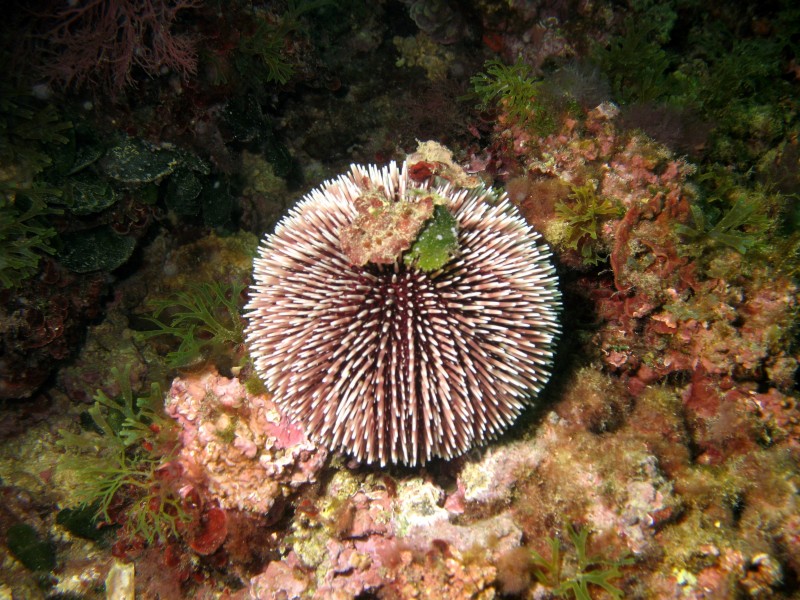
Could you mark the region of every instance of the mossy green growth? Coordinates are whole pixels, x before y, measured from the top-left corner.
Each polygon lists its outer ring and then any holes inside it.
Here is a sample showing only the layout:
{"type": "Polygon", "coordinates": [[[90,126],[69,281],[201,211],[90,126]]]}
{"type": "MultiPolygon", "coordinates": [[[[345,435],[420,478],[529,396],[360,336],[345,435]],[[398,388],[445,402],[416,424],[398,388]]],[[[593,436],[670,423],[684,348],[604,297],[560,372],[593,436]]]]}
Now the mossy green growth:
{"type": "Polygon", "coordinates": [[[602,223],[609,218],[619,216],[621,211],[610,198],[598,196],[594,184],[573,187],[568,197],[569,202],[559,201],[556,205],[555,210],[558,217],[563,221],[564,229],[564,236],[563,245],[568,248],[579,251],[585,264],[590,265],[595,265],[605,259],[597,245],[602,223]]]}
{"type": "Polygon", "coordinates": [[[769,10],[769,35],[754,35],[752,29],[740,26],[754,18],[752,8],[745,3],[733,6],[724,18],[712,17],[695,3],[653,2],[646,0],[631,3],[629,16],[618,31],[609,36],[606,45],[594,47],[592,58],[612,83],[616,101],[625,104],[666,105],[677,114],[683,114],[687,130],[695,130],[696,117],[712,130],[704,134],[705,126],[693,132],[704,146],[704,159],[733,165],[743,173],[774,148],[779,137],[791,136],[791,129],[796,127],[798,110],[794,82],[784,74],[791,69],[790,56],[796,56],[798,13],[792,2],[779,2],[769,10]],[[680,27],[680,23],[692,23],[690,28],[680,27]]]}
{"type": "Polygon", "coordinates": [[[252,395],[258,395],[267,394],[268,390],[263,382],[253,370],[250,375],[245,379],[244,385],[247,392],[252,395]]]}
{"type": "Polygon", "coordinates": [[[25,523],[17,523],[8,528],[5,532],[8,549],[15,558],[32,571],[47,572],[52,570],[56,565],[55,547],[51,540],[42,538],[33,527],[25,523]]]}
{"type": "Polygon", "coordinates": [[[59,511],[56,517],[56,523],[64,528],[74,535],[87,539],[95,541],[101,540],[108,528],[101,528],[98,517],[99,509],[99,505],[95,503],[90,505],[82,505],[75,508],[65,508],[59,511]]]}
{"type": "Polygon", "coordinates": [[[719,167],[711,167],[698,176],[697,181],[702,192],[700,199],[690,205],[691,224],[677,224],[674,229],[683,239],[684,245],[681,249],[685,255],[699,257],[709,250],[720,248],[731,248],[742,254],[759,248],[764,250],[773,236],[768,235],[770,231],[777,228],[777,221],[770,214],[778,215],[793,203],[780,194],[771,192],[767,187],[755,185],[719,167]]]}
{"type": "Polygon", "coordinates": [[[501,61],[494,59],[486,62],[484,66],[484,72],[479,73],[470,79],[473,91],[479,100],[478,108],[485,110],[497,104],[513,123],[522,126],[529,127],[539,134],[543,135],[554,131],[556,121],[553,112],[553,108],[542,92],[542,81],[534,76],[531,67],[519,58],[513,65],[505,65],[501,61]]]}
{"type": "Polygon", "coordinates": [[[256,22],[252,34],[241,36],[234,59],[234,64],[247,85],[260,81],[264,81],[284,85],[294,76],[295,68],[284,52],[287,37],[302,30],[303,26],[300,20],[303,16],[319,8],[334,4],[331,0],[291,0],[287,5],[287,11],[273,19],[265,14],[254,14],[256,22]]]}
{"type": "Polygon", "coordinates": [[[611,560],[598,556],[588,555],[587,548],[589,530],[585,528],[577,529],[570,524],[566,529],[574,550],[574,566],[570,575],[565,575],[564,556],[559,538],[554,537],[547,540],[550,547],[550,557],[544,557],[536,551],[532,551],[534,575],[539,583],[549,588],[555,596],[563,598],[573,597],[577,600],[592,600],[591,587],[600,587],[613,598],[619,600],[623,598],[623,592],[613,584],[612,580],[622,577],[621,567],[632,564],[634,560],[628,556],[615,560],[611,560]]]}
{"type": "Polygon", "coordinates": [[[625,33],[612,39],[606,48],[598,47],[594,49],[594,59],[609,77],[616,96],[624,103],[639,102],[651,102],[660,98],[669,91],[668,78],[668,71],[671,61],[669,56],[661,46],[665,33],[656,22],[641,17],[637,19],[628,16],[624,26],[625,33]]]}
{"type": "Polygon", "coordinates": [[[703,245],[712,245],[730,247],[740,253],[744,254],[759,243],[761,234],[768,228],[768,220],[761,214],[757,205],[749,200],[744,196],[739,196],[726,212],[720,216],[717,210],[713,213],[717,216],[707,219],[703,210],[696,203],[690,206],[693,221],[693,225],[676,224],[676,231],[695,245],[689,249],[687,254],[696,255],[702,252],[703,245]]]}
{"type": "Polygon", "coordinates": [[[427,272],[431,272],[440,269],[455,256],[459,248],[457,223],[456,219],[448,209],[440,205],[436,205],[432,216],[423,227],[409,250],[403,257],[405,263],[427,272]]]}
{"type": "Polygon", "coordinates": [[[5,199],[0,197],[0,288],[13,288],[36,273],[40,259],[43,254],[51,254],[55,251],[51,241],[57,232],[52,228],[47,226],[40,218],[48,212],[46,208],[33,204],[22,210],[5,199]]]}
{"type": "MultiPolygon", "coordinates": [[[[12,288],[36,273],[41,256],[55,252],[51,241],[57,232],[47,223],[47,217],[57,211],[48,205],[48,200],[59,195],[60,191],[42,179],[43,172],[52,165],[57,148],[68,143],[72,123],[63,119],[55,105],[41,102],[6,82],[0,82],[0,288],[12,288]]],[[[0,56],[0,66],[7,68],[5,56],[0,56]]]]}
{"type": "Polygon", "coordinates": [[[258,21],[252,34],[241,36],[234,59],[234,64],[244,78],[257,74],[262,75],[262,80],[271,83],[277,83],[282,85],[288,82],[294,74],[294,68],[283,53],[286,33],[282,27],[273,23],[269,19],[261,17],[258,21]]]}
{"type": "Polygon", "coordinates": [[[169,336],[178,341],[178,347],[166,353],[165,362],[171,368],[180,368],[214,357],[229,354],[244,341],[244,324],[240,314],[244,284],[237,282],[229,284],[211,282],[191,285],[187,290],[178,292],[171,297],[154,303],[156,308],[153,316],[144,318],[155,326],[154,330],[138,332],[140,336],[149,339],[161,336],[169,336]]]}
{"type": "MultiPolygon", "coordinates": [[[[28,191],[35,186],[36,176],[52,165],[57,146],[68,144],[72,122],[63,119],[61,114],[54,104],[42,102],[4,82],[0,82],[0,197],[13,199],[17,193],[28,191]]],[[[9,69],[2,57],[0,58],[0,68],[9,69]]]]}
{"type": "Polygon", "coordinates": [[[170,453],[175,445],[172,435],[172,423],[162,414],[163,396],[160,385],[153,383],[148,396],[134,397],[130,383],[130,367],[121,371],[115,367],[111,370],[121,389],[120,397],[111,399],[101,389],[96,392],[94,405],[88,410],[94,431],[84,431],[78,434],[62,429],[58,445],[66,451],[58,466],[73,473],[77,483],[74,493],[81,507],[96,506],[97,514],[107,522],[112,522],[112,506],[118,505],[124,508],[126,530],[133,536],[140,536],[150,543],[177,534],[179,524],[189,519],[176,490],[172,489],[168,478],[161,475],[168,469],[171,458],[170,453]]]}

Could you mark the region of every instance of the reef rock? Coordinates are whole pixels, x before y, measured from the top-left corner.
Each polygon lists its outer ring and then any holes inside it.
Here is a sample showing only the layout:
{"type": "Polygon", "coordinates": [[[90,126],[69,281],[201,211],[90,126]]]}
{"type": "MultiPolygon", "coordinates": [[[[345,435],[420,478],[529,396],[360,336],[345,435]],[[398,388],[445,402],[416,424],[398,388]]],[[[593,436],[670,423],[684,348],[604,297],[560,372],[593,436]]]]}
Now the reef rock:
{"type": "Polygon", "coordinates": [[[228,379],[213,371],[188,375],[174,380],[166,401],[166,412],[179,423],[182,430],[179,437],[181,444],[178,458],[188,479],[187,486],[200,486],[223,507],[267,514],[278,498],[287,496],[303,484],[313,482],[327,455],[327,451],[308,441],[301,427],[287,421],[266,394],[250,394],[237,379],[228,379]]]}

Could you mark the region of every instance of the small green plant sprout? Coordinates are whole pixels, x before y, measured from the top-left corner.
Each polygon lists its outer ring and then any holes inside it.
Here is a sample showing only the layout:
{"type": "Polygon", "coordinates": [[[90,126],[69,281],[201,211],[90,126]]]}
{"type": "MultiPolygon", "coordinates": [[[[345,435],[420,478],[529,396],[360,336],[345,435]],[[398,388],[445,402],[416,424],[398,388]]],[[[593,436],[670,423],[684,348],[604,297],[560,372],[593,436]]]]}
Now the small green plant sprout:
{"type": "Polygon", "coordinates": [[[761,242],[761,238],[770,226],[769,218],[760,210],[758,205],[741,194],[726,212],[720,216],[720,210],[709,209],[709,220],[701,207],[696,204],[690,205],[693,225],[677,224],[676,231],[694,245],[686,252],[691,255],[701,255],[705,247],[712,246],[732,248],[741,254],[746,253],[761,242]]]}
{"type": "Polygon", "coordinates": [[[677,224],[674,229],[686,242],[682,252],[689,256],[700,257],[707,249],[718,248],[731,248],[742,254],[766,245],[766,235],[775,222],[769,217],[770,211],[776,211],[783,198],[779,195],[771,194],[761,186],[749,189],[742,187],[728,175],[717,170],[700,176],[699,182],[710,190],[701,202],[692,203],[689,207],[691,211],[691,224],[677,224]]]}
{"type": "Polygon", "coordinates": [[[239,71],[244,75],[262,71],[267,82],[274,82],[282,85],[288,82],[294,74],[294,69],[282,53],[285,45],[285,32],[278,26],[270,22],[265,18],[261,18],[251,36],[241,36],[238,47],[238,54],[235,59],[235,63],[239,71]]]}
{"type": "Polygon", "coordinates": [[[243,77],[254,76],[254,80],[271,82],[284,85],[294,76],[295,69],[285,54],[286,38],[303,29],[301,17],[319,8],[334,4],[329,0],[289,0],[286,12],[279,16],[272,18],[268,15],[256,15],[257,24],[252,35],[244,35],[240,38],[237,54],[234,59],[237,68],[243,77]]]}
{"type": "Polygon", "coordinates": [[[156,308],[153,316],[144,318],[155,325],[155,329],[138,333],[146,339],[162,336],[170,336],[178,341],[178,347],[166,353],[165,362],[169,368],[186,367],[216,357],[234,354],[241,348],[244,340],[244,327],[240,312],[240,306],[245,285],[239,282],[228,284],[213,282],[193,284],[187,290],[178,292],[171,297],[154,303],[156,308]]]}
{"type": "Polygon", "coordinates": [[[541,88],[542,82],[533,75],[531,67],[520,58],[510,67],[495,59],[487,61],[484,66],[484,72],[479,73],[471,78],[472,90],[479,100],[478,108],[485,110],[496,104],[509,118],[513,124],[530,127],[539,133],[546,133],[552,130],[555,122],[551,106],[544,100],[541,88]]]}
{"type": "Polygon", "coordinates": [[[666,94],[670,91],[668,74],[671,64],[671,58],[661,46],[668,40],[668,33],[660,30],[657,22],[640,16],[639,18],[628,17],[624,24],[625,34],[612,38],[607,48],[594,48],[594,59],[609,77],[618,100],[624,103],[643,102],[653,102],[666,94]]]}
{"type": "MultiPolygon", "coordinates": [[[[51,242],[57,233],[47,219],[60,211],[47,204],[61,195],[61,191],[45,180],[44,173],[59,155],[60,147],[69,145],[72,123],[64,120],[54,104],[44,104],[4,80],[0,85],[0,288],[14,288],[36,273],[42,255],[55,253],[51,242]]],[[[8,56],[0,51],[0,68],[8,69],[8,56]]]]}
{"type": "Polygon", "coordinates": [[[692,212],[693,225],[684,225],[680,223],[674,227],[676,231],[692,244],[688,249],[686,253],[690,255],[702,255],[705,246],[726,246],[735,250],[741,254],[745,254],[756,242],[756,238],[752,233],[743,231],[740,228],[746,225],[755,212],[755,206],[742,198],[738,198],[731,208],[712,225],[707,222],[705,213],[697,204],[693,204],[689,207],[692,212]]]}
{"type": "Polygon", "coordinates": [[[147,396],[135,397],[130,386],[130,367],[123,369],[111,368],[121,390],[120,398],[109,398],[101,389],[96,392],[94,404],[88,411],[91,429],[77,434],[63,429],[58,444],[65,452],[59,463],[60,468],[72,472],[77,484],[75,492],[80,505],[96,507],[98,519],[114,524],[116,513],[126,515],[122,525],[132,537],[140,536],[149,543],[177,535],[180,524],[190,519],[174,487],[178,465],[171,459],[174,448],[173,425],[161,412],[163,397],[160,385],[153,383],[147,396]]]}
{"type": "MultiPolygon", "coordinates": [[[[0,82],[0,162],[3,166],[0,176],[0,196],[13,200],[16,194],[27,192],[31,195],[35,194],[34,189],[44,183],[36,177],[52,165],[58,153],[57,146],[69,145],[72,126],[71,121],[63,120],[55,104],[41,102],[32,97],[28,92],[18,89],[6,82],[0,82]]],[[[0,67],[8,70],[7,58],[4,54],[0,56],[0,67]]]]}
{"type": "Polygon", "coordinates": [[[34,275],[37,271],[40,259],[43,254],[54,254],[54,249],[50,241],[56,233],[55,229],[48,226],[39,218],[48,211],[34,204],[21,211],[6,199],[0,197],[0,288],[12,288],[17,286],[25,279],[34,275]]]}
{"type": "Polygon", "coordinates": [[[592,600],[591,587],[600,587],[617,600],[623,599],[623,592],[610,582],[622,576],[621,567],[632,564],[635,560],[629,555],[615,561],[598,556],[587,555],[588,528],[575,529],[570,523],[566,529],[575,553],[574,559],[570,561],[571,568],[565,568],[565,555],[562,551],[561,543],[557,537],[547,539],[550,549],[550,556],[546,558],[537,552],[532,550],[534,575],[539,583],[549,588],[555,596],[563,598],[571,597],[577,600],[592,600]],[[572,572],[568,576],[565,571],[572,572]]]}
{"type": "Polygon", "coordinates": [[[556,215],[562,220],[564,228],[563,241],[564,246],[579,252],[585,264],[590,265],[595,265],[605,259],[598,242],[601,227],[603,222],[608,219],[620,215],[620,210],[610,198],[598,196],[594,185],[590,183],[582,186],[574,186],[568,197],[568,201],[559,201],[555,207],[556,215]]]}

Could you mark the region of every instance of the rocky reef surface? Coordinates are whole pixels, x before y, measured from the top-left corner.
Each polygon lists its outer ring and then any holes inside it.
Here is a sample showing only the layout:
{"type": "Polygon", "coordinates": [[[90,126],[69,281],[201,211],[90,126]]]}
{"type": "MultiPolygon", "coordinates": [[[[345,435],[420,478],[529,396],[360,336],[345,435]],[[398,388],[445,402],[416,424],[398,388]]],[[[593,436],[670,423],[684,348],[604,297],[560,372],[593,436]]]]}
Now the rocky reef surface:
{"type": "Polygon", "coordinates": [[[442,599],[488,598],[793,598],[800,590],[800,430],[797,332],[800,231],[798,13],[792,4],[547,2],[403,0],[364,4],[312,2],[238,3],[222,11],[211,2],[144,2],[138,13],[130,2],[108,1],[17,11],[3,27],[0,180],[0,598],[442,599]],[[242,315],[259,239],[309,190],[357,165],[407,160],[413,180],[492,188],[506,196],[551,248],[564,306],[551,380],[510,429],[451,460],[416,467],[367,465],[314,443],[279,411],[281,402],[257,377],[246,347],[242,315]],[[120,26],[129,36],[87,36],[120,26]]]}

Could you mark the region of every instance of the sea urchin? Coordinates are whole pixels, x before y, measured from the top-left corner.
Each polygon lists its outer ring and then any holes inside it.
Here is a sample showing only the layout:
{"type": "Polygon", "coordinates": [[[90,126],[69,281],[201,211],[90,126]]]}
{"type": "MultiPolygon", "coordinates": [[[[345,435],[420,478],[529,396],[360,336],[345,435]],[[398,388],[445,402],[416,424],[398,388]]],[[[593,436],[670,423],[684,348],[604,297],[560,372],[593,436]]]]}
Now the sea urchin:
{"type": "MultiPolygon", "coordinates": [[[[560,294],[547,249],[506,198],[483,188],[464,190],[411,180],[406,162],[400,169],[394,163],[384,168],[351,166],[351,172],[327,183],[305,196],[263,241],[256,263],[248,307],[247,342],[257,370],[289,418],[304,425],[310,438],[330,448],[350,452],[360,461],[416,465],[437,457],[451,458],[494,436],[514,421],[531,395],[538,393],[548,378],[555,338],[559,331],[560,294]],[[457,251],[438,269],[426,271],[410,260],[372,260],[360,265],[341,249],[353,240],[343,240],[359,215],[356,205],[375,193],[394,203],[434,201],[456,218],[457,251]]],[[[393,234],[383,230],[377,238],[393,234]]]]}

